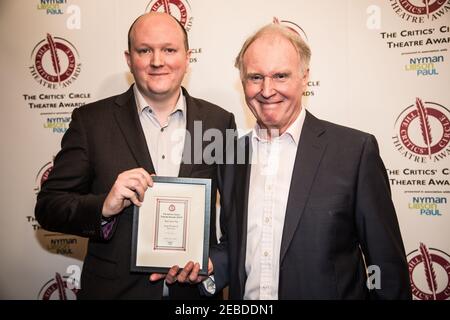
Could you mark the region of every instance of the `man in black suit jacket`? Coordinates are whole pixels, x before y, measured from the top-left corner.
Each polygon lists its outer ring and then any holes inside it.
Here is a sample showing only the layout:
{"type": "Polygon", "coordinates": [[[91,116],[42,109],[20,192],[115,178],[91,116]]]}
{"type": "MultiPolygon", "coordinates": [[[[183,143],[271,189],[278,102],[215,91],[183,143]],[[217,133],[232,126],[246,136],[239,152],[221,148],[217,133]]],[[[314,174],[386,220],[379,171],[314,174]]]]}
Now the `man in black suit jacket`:
{"type": "MultiPolygon", "coordinates": [[[[130,272],[133,203],[139,206],[143,201],[145,190],[152,185],[151,173],[171,172],[180,177],[207,178],[212,180],[211,244],[216,243],[215,215],[216,191],[222,188],[220,169],[216,162],[212,164],[204,159],[199,163],[193,162],[208,144],[204,141],[199,145],[188,138],[201,139],[207,129],[218,129],[225,137],[225,130],[235,128],[234,118],[232,114],[211,103],[191,97],[181,84],[189,62],[189,51],[186,31],[175,18],[163,13],[149,13],[138,18],[129,29],[129,47],[125,54],[127,61],[136,83],[125,93],[90,104],[73,111],[71,125],[62,140],[62,148],[55,159],[53,169],[38,196],[35,212],[36,217],[42,227],[49,230],[79,235],[90,239],[83,267],[79,297],[85,299],[161,299],[163,295],[163,281],[149,281],[149,275],[130,272]],[[161,146],[171,152],[172,145],[166,140],[152,137],[152,132],[181,129],[186,132],[182,159],[175,163],[164,163],[158,153],[161,146]],[[194,121],[201,125],[202,137],[194,136],[194,121]],[[152,151],[152,143],[158,145],[152,151]]],[[[196,286],[181,284],[169,285],[169,298],[174,299],[193,299],[201,297],[196,286]]]]}
{"type": "MultiPolygon", "coordinates": [[[[302,107],[301,99],[307,85],[309,69],[310,49],[297,33],[283,26],[274,24],[264,27],[246,41],[236,61],[241,77],[247,104],[257,119],[257,124],[254,130],[238,142],[237,154],[244,155],[245,163],[230,168],[234,171],[234,189],[225,195],[225,202],[233,204],[227,207],[228,226],[220,245],[211,253],[216,289],[229,283],[230,299],[411,299],[407,262],[385,168],[380,157],[376,139],[372,135],[317,119],[302,107]]],[[[185,269],[177,278],[183,282],[189,274],[191,281],[197,279],[185,269]]]]}

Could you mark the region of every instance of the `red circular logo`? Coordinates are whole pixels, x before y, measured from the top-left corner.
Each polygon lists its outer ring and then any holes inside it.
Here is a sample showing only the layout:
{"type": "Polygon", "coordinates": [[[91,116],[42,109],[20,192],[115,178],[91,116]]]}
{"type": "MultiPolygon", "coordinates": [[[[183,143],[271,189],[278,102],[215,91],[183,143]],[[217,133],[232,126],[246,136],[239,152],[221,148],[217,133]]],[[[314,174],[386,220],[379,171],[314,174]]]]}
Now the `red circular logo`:
{"type": "Polygon", "coordinates": [[[44,86],[49,88],[66,87],[72,83],[79,75],[81,64],[77,61],[78,59],[75,54],[76,50],[67,40],[47,34],[46,39],[41,41],[34,49],[32,55],[33,59],[32,61],[31,72],[34,78],[44,86]]]}
{"type": "Polygon", "coordinates": [[[44,166],[40,168],[38,174],[36,175],[35,182],[35,186],[34,190],[37,194],[39,192],[43,183],[47,180],[50,173],[53,168],[53,162],[47,162],[44,166]]]}
{"type": "Polygon", "coordinates": [[[440,9],[447,1],[447,0],[403,0],[398,2],[403,9],[408,12],[414,15],[428,15],[440,9]]]}
{"type": "Polygon", "coordinates": [[[437,155],[443,152],[446,152],[445,148],[450,144],[450,122],[449,118],[450,112],[444,107],[436,103],[430,102],[423,102],[421,98],[416,98],[416,103],[406,108],[397,119],[396,124],[396,133],[395,140],[402,144],[404,148],[413,154],[420,156],[426,157],[431,159],[433,155],[437,155]]]}
{"type": "Polygon", "coordinates": [[[173,212],[174,210],[175,212],[176,207],[175,209],[175,205],[171,204],[169,207],[169,211],[173,212]]]}
{"type": "Polygon", "coordinates": [[[63,277],[58,273],[56,273],[54,278],[48,281],[41,289],[38,295],[38,300],[76,300],[76,295],[79,289],[75,288],[69,288],[67,281],[67,277],[63,277]]]}
{"type": "Polygon", "coordinates": [[[409,260],[408,264],[411,283],[411,287],[414,298],[421,300],[446,300],[450,298],[450,257],[442,251],[427,247],[421,242],[419,249],[408,254],[409,260]]]}
{"type": "Polygon", "coordinates": [[[147,5],[146,12],[150,11],[159,12],[165,12],[171,15],[179,20],[181,24],[185,27],[186,31],[189,31],[192,25],[192,21],[193,19],[190,14],[190,6],[187,0],[155,0],[157,1],[152,1],[147,5]]]}
{"type": "Polygon", "coordinates": [[[280,24],[287,27],[288,28],[299,35],[306,43],[308,40],[308,38],[304,30],[297,24],[291,21],[286,20],[282,20],[277,17],[273,17],[273,21],[272,19],[273,24],[280,24]]]}
{"type": "Polygon", "coordinates": [[[43,183],[47,180],[50,173],[53,168],[53,166],[52,166],[48,168],[42,175],[40,182],[40,186],[42,186],[43,183]]]}

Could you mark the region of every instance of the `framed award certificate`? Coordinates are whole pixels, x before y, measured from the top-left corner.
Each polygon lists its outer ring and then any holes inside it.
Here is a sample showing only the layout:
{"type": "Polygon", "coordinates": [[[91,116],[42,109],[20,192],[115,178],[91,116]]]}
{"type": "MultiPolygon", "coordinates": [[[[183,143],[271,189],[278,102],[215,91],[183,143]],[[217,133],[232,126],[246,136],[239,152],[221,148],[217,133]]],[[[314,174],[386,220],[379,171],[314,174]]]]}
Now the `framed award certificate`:
{"type": "Polygon", "coordinates": [[[207,275],[209,252],[210,216],[211,204],[211,179],[206,179],[167,177],[153,176],[154,186],[147,189],[142,206],[140,207],[135,206],[133,216],[131,271],[151,273],[167,273],[172,266],[177,265],[182,268],[190,261],[200,264],[200,275],[207,275]]]}

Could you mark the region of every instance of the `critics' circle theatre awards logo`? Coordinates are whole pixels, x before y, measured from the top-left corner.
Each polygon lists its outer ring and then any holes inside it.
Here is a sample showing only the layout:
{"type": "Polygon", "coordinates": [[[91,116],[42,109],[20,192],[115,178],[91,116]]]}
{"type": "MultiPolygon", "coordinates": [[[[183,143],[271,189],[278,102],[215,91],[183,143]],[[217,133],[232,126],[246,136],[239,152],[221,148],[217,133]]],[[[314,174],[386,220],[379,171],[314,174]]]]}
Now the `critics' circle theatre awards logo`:
{"type": "Polygon", "coordinates": [[[394,146],[404,157],[419,163],[436,162],[445,159],[447,162],[450,155],[450,111],[442,105],[432,102],[426,102],[417,97],[415,104],[407,107],[396,120],[395,129],[395,134],[393,137],[394,146]]]}
{"type": "Polygon", "coordinates": [[[275,24],[279,24],[284,26],[288,28],[299,35],[305,42],[308,42],[308,38],[305,32],[299,25],[294,22],[287,20],[283,20],[277,17],[273,17],[272,23],[275,24]]]}
{"type": "Polygon", "coordinates": [[[412,293],[414,298],[420,300],[448,300],[450,297],[450,256],[446,253],[440,250],[428,247],[422,243],[420,243],[419,249],[415,250],[408,254],[408,263],[411,282],[412,293]]]}
{"type": "Polygon", "coordinates": [[[177,19],[185,27],[186,31],[190,31],[193,22],[193,18],[191,12],[191,8],[189,2],[186,0],[153,0],[147,5],[146,12],[152,12],[150,11],[159,12],[165,12],[171,15],[177,19]]]}
{"type": "Polygon", "coordinates": [[[64,277],[57,273],[56,273],[54,278],[48,281],[41,289],[38,295],[38,300],[76,300],[76,295],[79,289],[78,283],[73,284],[73,279],[70,279],[71,282],[69,284],[69,277],[65,276],[64,277]]]}
{"type": "Polygon", "coordinates": [[[35,80],[43,86],[52,89],[65,88],[72,84],[79,76],[81,69],[81,64],[79,61],[79,56],[75,47],[68,41],[62,38],[52,36],[51,34],[47,34],[46,38],[38,43],[33,49],[31,57],[31,66],[29,67],[31,74],[35,80]]]}
{"type": "Polygon", "coordinates": [[[36,194],[39,193],[40,190],[43,183],[47,180],[50,173],[53,168],[53,161],[49,161],[51,162],[48,162],[40,168],[35,178],[35,186],[34,190],[36,194]]]}
{"type": "Polygon", "coordinates": [[[423,23],[427,21],[432,21],[436,20],[445,15],[450,11],[450,0],[390,0],[391,6],[394,11],[402,18],[408,21],[415,23],[423,23]]]}

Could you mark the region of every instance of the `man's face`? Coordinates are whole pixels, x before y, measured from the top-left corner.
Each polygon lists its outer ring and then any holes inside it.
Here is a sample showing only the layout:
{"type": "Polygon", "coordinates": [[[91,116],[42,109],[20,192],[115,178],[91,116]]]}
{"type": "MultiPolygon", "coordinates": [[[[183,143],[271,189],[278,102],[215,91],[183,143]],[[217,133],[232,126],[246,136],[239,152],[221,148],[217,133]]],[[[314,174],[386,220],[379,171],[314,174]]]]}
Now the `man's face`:
{"type": "Polygon", "coordinates": [[[131,34],[131,39],[130,52],[125,53],[128,65],[138,87],[145,97],[153,101],[165,101],[178,95],[179,89],[189,63],[189,54],[184,45],[184,39],[183,32],[178,24],[170,16],[162,14],[150,14],[139,19],[135,24],[131,34]]]}
{"type": "Polygon", "coordinates": [[[308,70],[302,75],[300,66],[300,60],[297,52],[293,44],[281,36],[274,34],[266,34],[254,41],[248,48],[243,57],[243,68],[244,72],[243,85],[247,104],[256,118],[258,123],[262,128],[279,130],[280,136],[294,122],[301,110],[301,98],[303,93],[306,88],[308,77],[308,70]]]}

